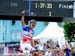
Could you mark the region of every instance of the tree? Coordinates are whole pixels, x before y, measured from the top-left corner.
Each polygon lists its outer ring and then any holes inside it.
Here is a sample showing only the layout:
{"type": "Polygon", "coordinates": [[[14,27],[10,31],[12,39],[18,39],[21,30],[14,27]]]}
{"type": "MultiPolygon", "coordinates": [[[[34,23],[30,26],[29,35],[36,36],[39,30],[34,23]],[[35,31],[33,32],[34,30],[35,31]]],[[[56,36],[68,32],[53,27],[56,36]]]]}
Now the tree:
{"type": "Polygon", "coordinates": [[[74,37],[75,31],[75,23],[65,23],[64,26],[64,30],[66,31],[64,31],[66,39],[70,40],[70,42],[75,40],[75,35],[74,37]]]}

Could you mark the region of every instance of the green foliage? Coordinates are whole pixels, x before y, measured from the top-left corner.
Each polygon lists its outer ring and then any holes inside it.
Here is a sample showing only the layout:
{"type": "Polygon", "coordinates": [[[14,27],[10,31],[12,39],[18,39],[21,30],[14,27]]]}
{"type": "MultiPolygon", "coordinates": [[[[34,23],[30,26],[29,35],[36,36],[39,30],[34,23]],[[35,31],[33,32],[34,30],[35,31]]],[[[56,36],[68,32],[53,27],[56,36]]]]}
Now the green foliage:
{"type": "Polygon", "coordinates": [[[75,23],[65,23],[64,26],[64,30],[66,31],[64,31],[66,39],[69,39],[71,41],[75,40],[74,33],[75,35],[75,23]]]}

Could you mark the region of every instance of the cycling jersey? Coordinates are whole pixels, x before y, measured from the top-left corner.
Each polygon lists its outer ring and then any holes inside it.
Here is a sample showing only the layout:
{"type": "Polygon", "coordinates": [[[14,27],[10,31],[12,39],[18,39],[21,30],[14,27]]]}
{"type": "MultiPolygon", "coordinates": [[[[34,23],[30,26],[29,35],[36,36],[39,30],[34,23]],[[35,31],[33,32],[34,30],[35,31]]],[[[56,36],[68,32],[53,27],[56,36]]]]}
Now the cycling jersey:
{"type": "Polygon", "coordinates": [[[22,30],[22,41],[25,42],[30,42],[33,36],[34,32],[32,29],[30,32],[30,27],[26,25],[25,25],[22,30]]]}

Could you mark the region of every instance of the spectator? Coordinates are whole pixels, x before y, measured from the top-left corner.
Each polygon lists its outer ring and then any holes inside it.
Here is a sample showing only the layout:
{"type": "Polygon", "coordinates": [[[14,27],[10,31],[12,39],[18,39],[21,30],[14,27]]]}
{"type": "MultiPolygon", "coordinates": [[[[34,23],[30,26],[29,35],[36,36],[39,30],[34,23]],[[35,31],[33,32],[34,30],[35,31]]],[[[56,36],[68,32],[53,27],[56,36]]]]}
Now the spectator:
{"type": "Polygon", "coordinates": [[[51,51],[52,50],[48,50],[45,54],[45,56],[52,56],[51,51]]]}
{"type": "Polygon", "coordinates": [[[65,50],[65,54],[66,56],[70,56],[70,51],[67,47],[65,50]]]}
{"type": "Polygon", "coordinates": [[[72,56],[75,56],[75,42],[72,50],[72,56]]]}
{"type": "Polygon", "coordinates": [[[59,56],[64,56],[64,50],[59,50],[58,55],[59,56]]]}
{"type": "Polygon", "coordinates": [[[52,48],[50,49],[51,55],[51,56],[55,56],[56,54],[54,49],[52,48]]]}
{"type": "Polygon", "coordinates": [[[68,41],[66,39],[65,46],[66,46],[65,51],[66,56],[70,56],[71,47],[68,41]]]}
{"type": "Polygon", "coordinates": [[[50,48],[50,43],[51,42],[47,41],[47,49],[50,48]]]}
{"type": "Polygon", "coordinates": [[[48,44],[44,43],[43,48],[44,52],[46,52],[48,48],[47,49],[47,45],[48,44]]]}
{"type": "Polygon", "coordinates": [[[35,41],[35,48],[37,52],[39,49],[40,44],[39,43],[38,41],[35,41]]]}
{"type": "Polygon", "coordinates": [[[59,48],[59,44],[58,41],[55,43],[57,48],[59,48]]]}
{"type": "Polygon", "coordinates": [[[72,51],[72,56],[75,56],[75,48],[73,48],[72,51]]]}

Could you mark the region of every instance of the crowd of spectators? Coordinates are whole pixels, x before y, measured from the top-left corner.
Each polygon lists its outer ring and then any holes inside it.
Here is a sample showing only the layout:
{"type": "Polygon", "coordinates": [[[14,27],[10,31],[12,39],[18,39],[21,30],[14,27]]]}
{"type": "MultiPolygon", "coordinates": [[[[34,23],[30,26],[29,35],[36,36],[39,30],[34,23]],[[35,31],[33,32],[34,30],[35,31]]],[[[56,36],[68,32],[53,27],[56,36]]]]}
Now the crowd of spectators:
{"type": "MultiPolygon", "coordinates": [[[[66,39],[65,43],[66,44],[62,46],[62,47],[61,49],[58,42],[59,41],[55,42],[52,40],[49,40],[43,44],[42,46],[39,41],[34,42],[36,43],[35,46],[36,51],[37,55],[38,56],[75,56],[75,43],[73,47],[66,39]]],[[[34,54],[34,56],[35,56],[35,55],[34,54]]]]}
{"type": "Polygon", "coordinates": [[[64,44],[62,48],[61,49],[58,42],[59,41],[55,42],[52,40],[47,40],[49,41],[45,42],[42,46],[39,41],[35,41],[35,50],[31,51],[31,53],[32,55],[30,56],[75,56],[75,43],[73,47],[68,41],[65,42],[65,46],[64,44]]]}

